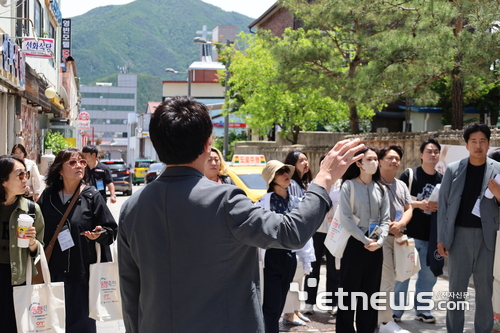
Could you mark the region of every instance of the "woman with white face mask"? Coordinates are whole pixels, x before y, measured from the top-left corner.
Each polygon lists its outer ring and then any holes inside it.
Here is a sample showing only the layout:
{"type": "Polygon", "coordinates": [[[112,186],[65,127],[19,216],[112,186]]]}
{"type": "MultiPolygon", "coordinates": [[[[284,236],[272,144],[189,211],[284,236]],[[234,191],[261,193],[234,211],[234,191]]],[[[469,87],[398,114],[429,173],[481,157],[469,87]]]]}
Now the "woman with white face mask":
{"type": "Polygon", "coordinates": [[[337,303],[342,304],[347,308],[340,307],[337,314],[336,327],[336,333],[373,333],[377,327],[378,311],[371,306],[370,301],[372,295],[380,290],[383,256],[381,248],[388,234],[390,218],[390,211],[389,198],[385,186],[380,181],[380,172],[378,166],[377,148],[367,147],[357,154],[364,154],[362,160],[351,165],[342,178],[342,182],[339,206],[342,226],[349,232],[351,236],[348,241],[341,260],[340,281],[340,286],[343,290],[343,298],[337,303]],[[351,296],[353,292],[362,293],[368,304],[363,304],[363,298],[357,297],[357,305],[351,302],[351,296]],[[354,193],[351,206],[351,189],[354,193]],[[353,329],[355,321],[357,330],[353,329]]]}

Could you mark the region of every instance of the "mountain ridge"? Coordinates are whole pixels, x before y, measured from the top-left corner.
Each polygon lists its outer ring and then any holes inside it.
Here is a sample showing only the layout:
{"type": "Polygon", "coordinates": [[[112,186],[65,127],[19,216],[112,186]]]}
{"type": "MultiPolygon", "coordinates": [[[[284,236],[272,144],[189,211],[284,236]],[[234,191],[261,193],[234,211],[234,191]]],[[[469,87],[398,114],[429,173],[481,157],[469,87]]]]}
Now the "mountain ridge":
{"type": "Polygon", "coordinates": [[[93,9],[84,14],[72,18],[73,34],[72,56],[76,59],[79,74],[82,84],[88,84],[102,78],[119,72],[118,67],[124,65],[127,61],[132,63],[130,73],[145,74],[171,80],[183,80],[185,76],[164,73],[165,68],[170,67],[182,72],[194,61],[199,60],[199,46],[191,41],[199,34],[195,33],[205,25],[210,31],[218,25],[236,25],[240,31],[247,30],[247,26],[254,19],[235,12],[227,12],[213,5],[197,0],[138,0],[122,5],[109,5],[93,9]]]}

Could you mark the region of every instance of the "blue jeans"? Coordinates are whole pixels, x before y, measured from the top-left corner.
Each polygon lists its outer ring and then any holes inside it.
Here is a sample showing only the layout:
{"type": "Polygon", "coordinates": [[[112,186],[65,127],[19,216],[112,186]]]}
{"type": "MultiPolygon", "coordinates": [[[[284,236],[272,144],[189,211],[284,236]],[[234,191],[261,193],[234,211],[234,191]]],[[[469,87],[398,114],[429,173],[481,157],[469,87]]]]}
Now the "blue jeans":
{"type": "MultiPolygon", "coordinates": [[[[437,278],[430,269],[426,262],[428,245],[429,242],[424,240],[414,239],[415,243],[415,247],[418,251],[421,268],[418,274],[415,289],[416,291],[414,299],[414,307],[421,305],[425,306],[429,304],[425,303],[417,302],[417,295],[421,292],[432,292],[434,286],[437,280],[437,278]]],[[[394,290],[395,294],[394,301],[395,305],[399,305],[402,304],[400,300],[400,293],[403,292],[404,294],[403,300],[405,300],[405,304],[407,304],[407,292],[410,279],[408,279],[402,282],[396,280],[394,290]]],[[[392,313],[398,317],[402,317],[404,310],[394,310],[392,313]]],[[[432,297],[426,297],[423,299],[431,299],[432,297]]]]}

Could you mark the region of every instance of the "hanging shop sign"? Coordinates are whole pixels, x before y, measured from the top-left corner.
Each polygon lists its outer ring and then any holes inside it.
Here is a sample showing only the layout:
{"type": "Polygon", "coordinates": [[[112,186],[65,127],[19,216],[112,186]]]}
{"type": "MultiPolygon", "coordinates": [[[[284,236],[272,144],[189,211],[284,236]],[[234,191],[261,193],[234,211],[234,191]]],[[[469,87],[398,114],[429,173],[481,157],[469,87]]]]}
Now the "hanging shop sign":
{"type": "Polygon", "coordinates": [[[1,43],[0,50],[1,54],[0,75],[0,81],[3,81],[15,88],[19,90],[25,90],[26,66],[26,61],[24,52],[21,49],[14,41],[10,39],[8,34],[0,34],[0,39],[1,43]]]}
{"type": "Polygon", "coordinates": [[[24,38],[22,48],[23,46],[23,51],[28,57],[49,58],[54,58],[54,39],[48,38],[37,38],[39,39],[31,38],[24,38]]]}
{"type": "Polygon", "coordinates": [[[90,129],[90,117],[89,113],[85,112],[80,112],[78,116],[78,128],[81,130],[85,130],[90,129]]]}
{"type": "Polygon", "coordinates": [[[67,58],[71,55],[71,19],[62,19],[61,38],[61,63],[65,63],[67,58]]]}

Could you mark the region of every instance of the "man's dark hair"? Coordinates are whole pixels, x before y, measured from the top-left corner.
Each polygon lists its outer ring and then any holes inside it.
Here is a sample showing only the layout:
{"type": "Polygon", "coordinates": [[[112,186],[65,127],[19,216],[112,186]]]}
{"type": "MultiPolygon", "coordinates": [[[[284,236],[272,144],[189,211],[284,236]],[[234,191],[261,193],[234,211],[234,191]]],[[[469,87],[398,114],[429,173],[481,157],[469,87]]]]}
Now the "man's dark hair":
{"type": "Polygon", "coordinates": [[[420,148],[420,153],[422,153],[423,154],[425,149],[428,144],[435,144],[438,149],[440,153],[441,151],[441,146],[438,142],[438,141],[432,138],[429,138],[421,143],[420,148]]]}
{"type": "Polygon", "coordinates": [[[463,138],[464,137],[466,143],[468,143],[469,138],[471,134],[476,132],[480,132],[484,133],[489,143],[490,139],[491,133],[491,131],[489,127],[487,125],[483,124],[476,123],[472,123],[468,125],[464,128],[463,138]]]}
{"type": "Polygon", "coordinates": [[[151,140],[160,160],[168,165],[185,164],[190,163],[197,159],[199,155],[203,153],[205,144],[212,134],[213,127],[209,113],[205,105],[190,97],[184,96],[178,96],[160,104],[156,109],[150,122],[150,134],[151,140]]]}
{"type": "Polygon", "coordinates": [[[95,154],[97,158],[98,154],[98,149],[93,145],[87,145],[82,148],[82,153],[89,153],[92,154],[90,155],[95,154]]]}
{"type": "Polygon", "coordinates": [[[383,159],[390,150],[394,150],[399,156],[400,159],[402,159],[404,152],[404,151],[400,145],[391,145],[387,147],[384,147],[379,150],[378,157],[379,160],[383,159]]]}

